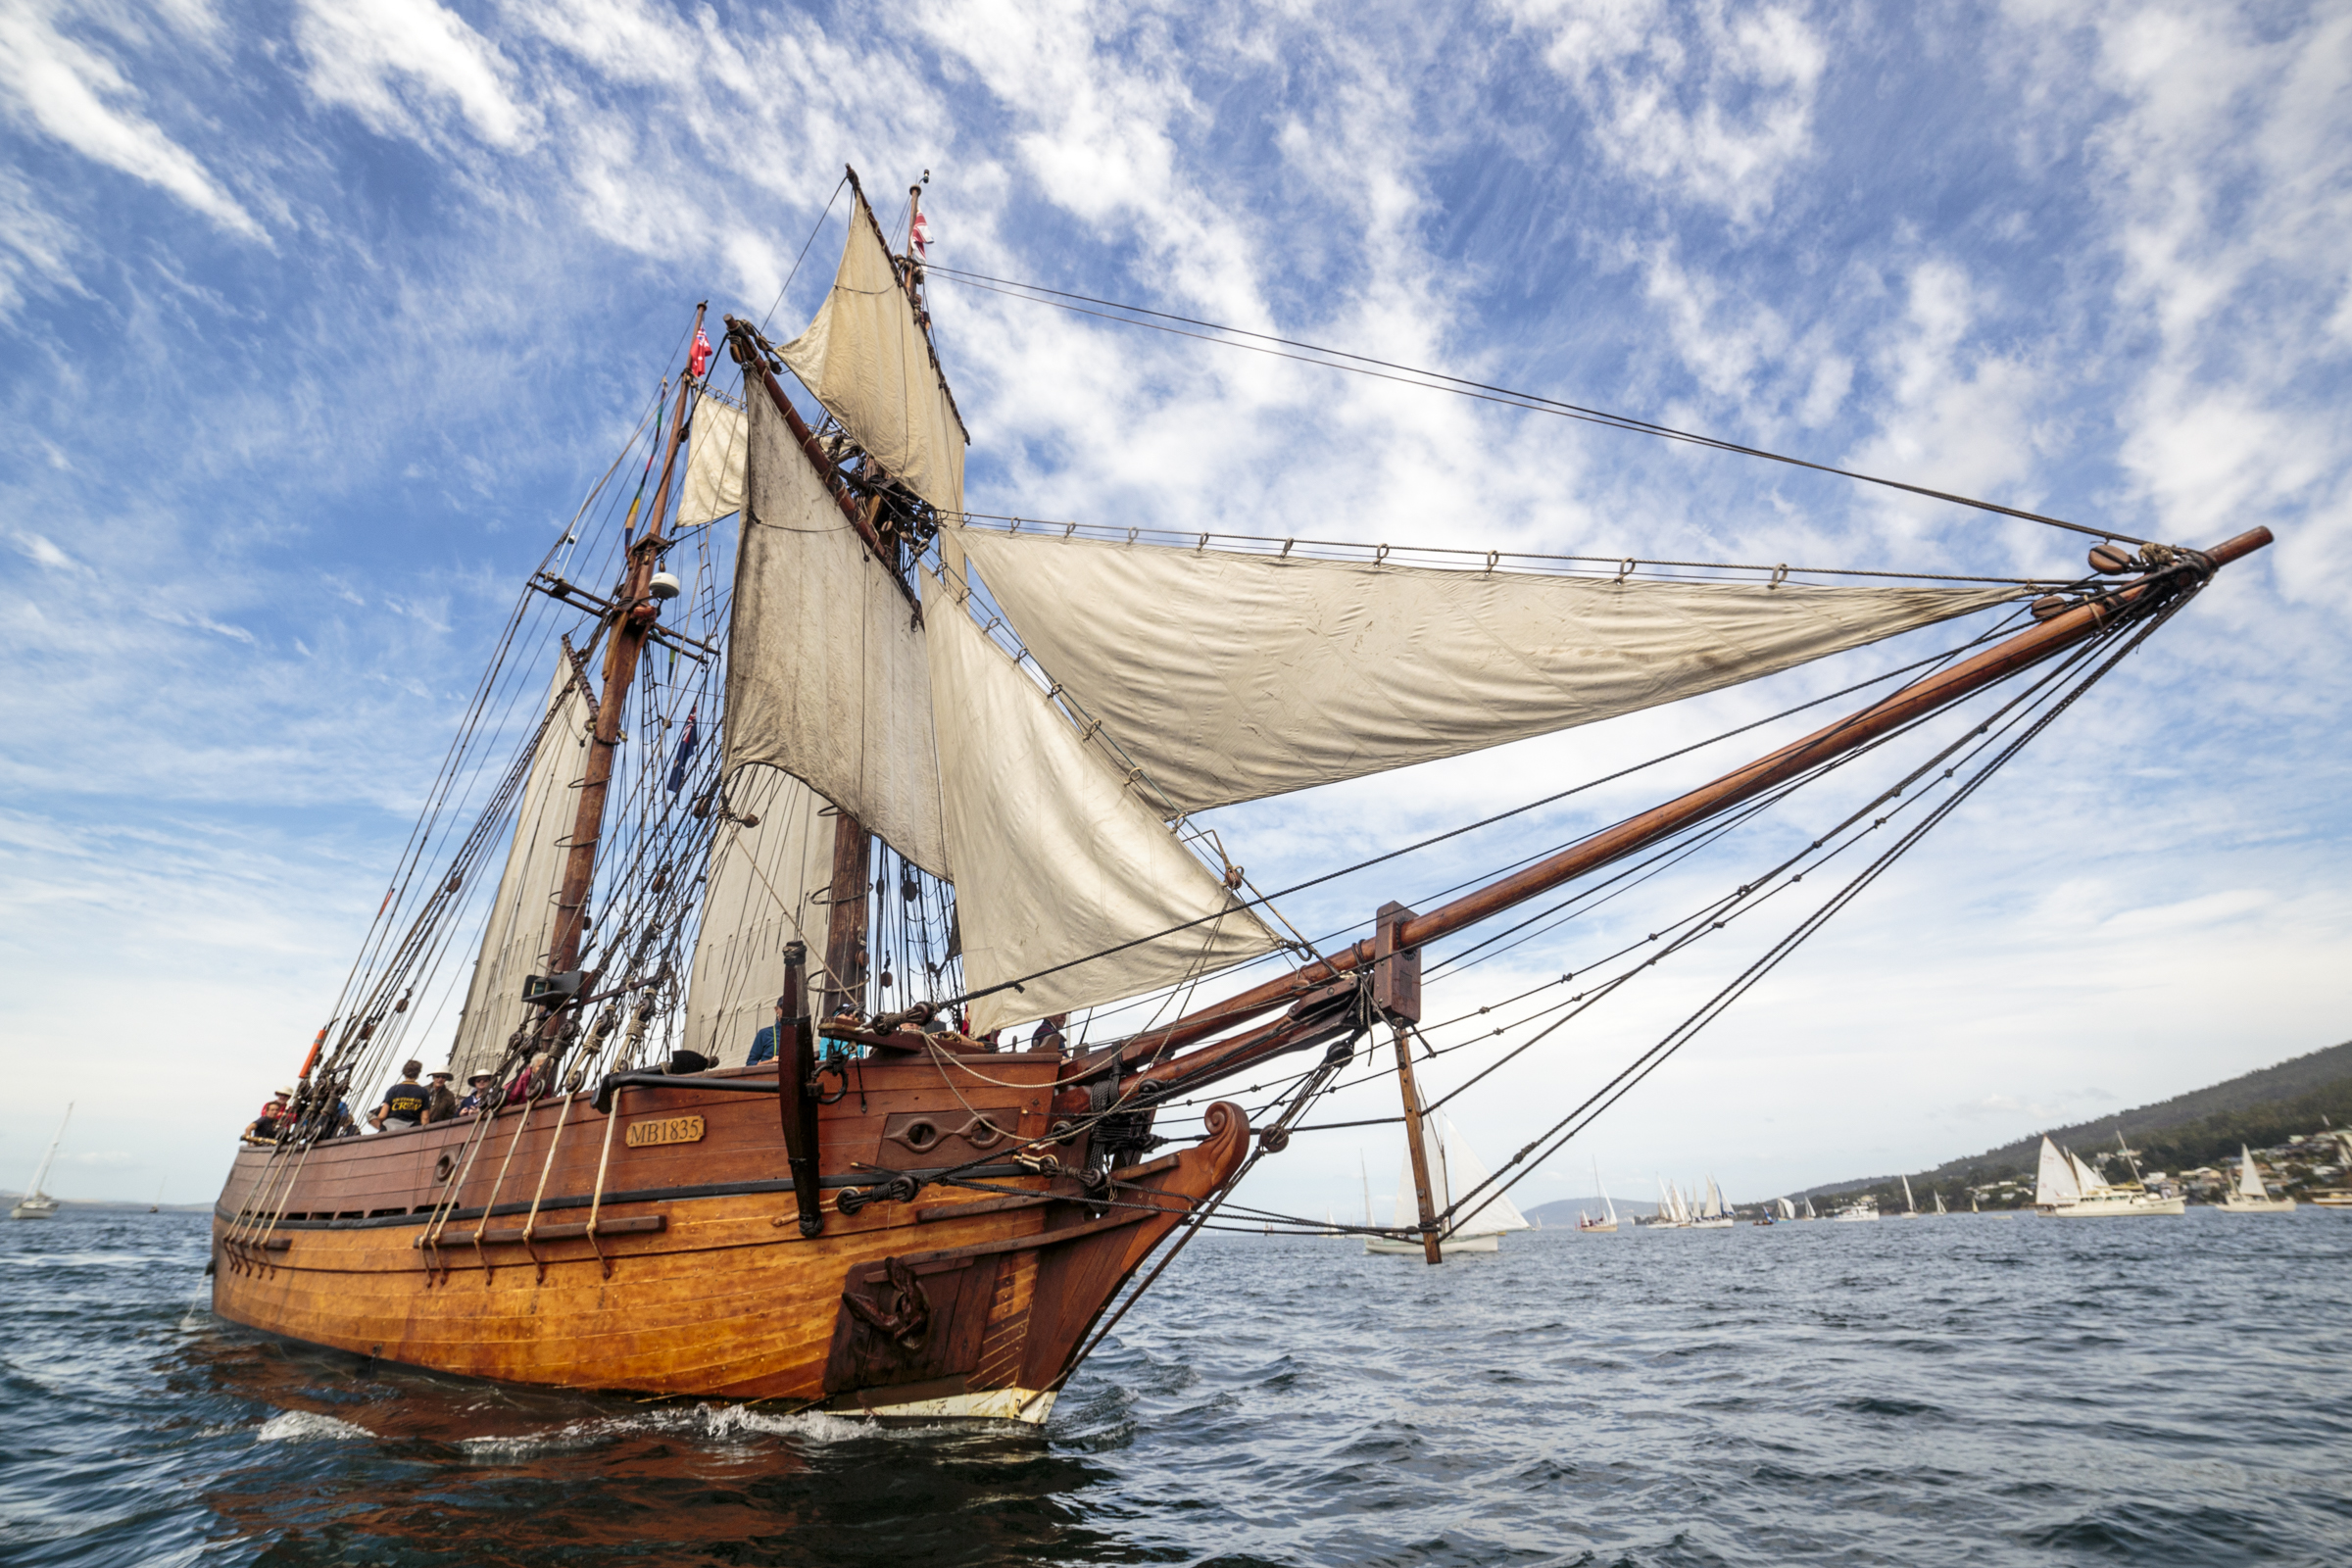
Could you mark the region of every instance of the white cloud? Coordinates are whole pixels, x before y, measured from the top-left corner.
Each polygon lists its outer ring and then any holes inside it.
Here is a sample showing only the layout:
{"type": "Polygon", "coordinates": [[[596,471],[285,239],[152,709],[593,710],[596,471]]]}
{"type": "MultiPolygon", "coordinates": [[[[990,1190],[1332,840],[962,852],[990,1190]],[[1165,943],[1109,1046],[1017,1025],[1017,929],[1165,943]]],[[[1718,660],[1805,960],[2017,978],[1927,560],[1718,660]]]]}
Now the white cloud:
{"type": "Polygon", "coordinates": [[[1755,222],[1771,210],[1781,182],[1813,154],[1815,98],[1829,54],[1825,42],[1795,10],[1782,6],[1735,7],[1718,0],[1676,6],[1665,0],[1607,0],[1597,4],[1553,0],[1509,0],[1504,7],[1520,25],[1550,32],[1543,57],[1571,85],[1593,120],[1602,149],[1629,175],[1674,187],[1684,198],[1720,208],[1740,223],[1755,222]]]}
{"type": "Polygon", "coordinates": [[[19,551],[36,564],[48,569],[72,573],[81,569],[80,564],[45,536],[33,533],[15,533],[10,536],[11,542],[19,551]]]}
{"type": "Polygon", "coordinates": [[[112,60],[58,30],[62,7],[44,0],[12,0],[0,8],[0,98],[15,116],[85,157],[158,186],[232,233],[256,240],[266,237],[261,226],[196,157],[135,109],[142,98],[112,60]]]}
{"type": "Polygon", "coordinates": [[[294,35],[307,64],[306,84],[320,101],[349,108],[380,134],[425,139],[442,117],[442,103],[454,107],[480,139],[503,151],[518,151],[530,142],[538,125],[537,112],[512,95],[514,69],[502,52],[459,16],[430,0],[305,0],[295,22],[294,35]]]}

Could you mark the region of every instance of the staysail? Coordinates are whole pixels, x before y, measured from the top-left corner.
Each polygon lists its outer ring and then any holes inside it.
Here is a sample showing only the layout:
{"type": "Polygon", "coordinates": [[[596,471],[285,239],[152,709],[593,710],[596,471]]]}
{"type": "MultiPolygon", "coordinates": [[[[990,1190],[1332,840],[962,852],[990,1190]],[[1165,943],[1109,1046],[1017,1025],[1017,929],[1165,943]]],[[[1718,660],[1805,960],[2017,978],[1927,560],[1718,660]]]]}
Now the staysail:
{"type": "Polygon", "coordinates": [[[1500,570],[1473,571],[1088,540],[959,527],[953,533],[1030,652],[1146,773],[1171,815],[1286,793],[1572,727],[1731,685],[2020,597],[2022,588],[1861,587],[1601,579],[1500,570]]]}
{"type": "Polygon", "coordinates": [[[2246,1199],[2267,1200],[2269,1196],[2248,1147],[2241,1144],[2241,1164],[2235,1191],[2246,1199]]]}
{"type": "Polygon", "coordinates": [[[818,1005],[831,879],[834,818],[824,812],[825,802],[796,777],[769,768],[752,768],[729,785],[730,806],[740,818],[721,827],[711,843],[701,931],[696,945],[685,1013],[684,1048],[728,1066],[744,1062],[758,1030],[773,1022],[784,947],[796,939],[808,945],[810,1011],[818,1005]],[[743,827],[740,816],[757,817],[757,826],[743,827]]]}
{"type": "Polygon", "coordinates": [[[2067,1156],[2071,1163],[2081,1190],[2084,1197],[2088,1197],[2095,1191],[2108,1185],[2103,1175],[2086,1161],[2069,1151],[2067,1156]]]}
{"type": "Polygon", "coordinates": [[[451,1068],[461,1082],[474,1072],[498,1070],[513,1032],[524,1023],[528,1006],[521,996],[526,978],[545,971],[567,857],[563,841],[574,825],[578,786],[588,762],[586,737],[593,717],[566,657],[561,656],[542,710],[544,717],[523,790],[507,863],[496,891],[452,1053],[451,1068]]]}
{"type": "Polygon", "coordinates": [[[800,778],[917,865],[943,878],[952,877],[934,757],[930,673],[921,625],[908,592],[868,547],[762,390],[749,400],[746,511],[736,571],[726,690],[725,765],[730,778],[747,763],[768,763],[800,778]]]}
{"type": "Polygon", "coordinates": [[[947,834],[957,876],[957,913],[967,990],[1021,980],[1023,989],[981,997],[973,1004],[972,1028],[982,1034],[1010,1023],[1116,1000],[1224,967],[1275,948],[1276,939],[1175,837],[1100,752],[1089,747],[1047,693],[987,638],[937,577],[926,569],[921,577],[947,834]],[[1094,953],[1102,956],[1052,974],[1039,972],[1094,953]]]}
{"type": "Polygon", "coordinates": [[[963,512],[963,468],[968,436],[869,206],[858,192],[844,251],[830,295],[807,330],[777,353],[879,466],[945,514],[963,512]]]}
{"type": "Polygon", "coordinates": [[[2046,1135],[2041,1142],[2034,1201],[2037,1206],[2066,1206],[2080,1201],[2083,1192],[2072,1165],[2046,1135]]]}

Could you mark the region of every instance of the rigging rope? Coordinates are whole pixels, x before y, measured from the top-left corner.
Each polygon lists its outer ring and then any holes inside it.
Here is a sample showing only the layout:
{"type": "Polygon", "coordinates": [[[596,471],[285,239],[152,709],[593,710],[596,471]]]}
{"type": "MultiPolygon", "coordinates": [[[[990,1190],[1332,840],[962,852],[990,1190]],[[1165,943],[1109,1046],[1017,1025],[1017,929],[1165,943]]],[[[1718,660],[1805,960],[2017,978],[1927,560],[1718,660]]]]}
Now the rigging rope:
{"type": "Polygon", "coordinates": [[[1829,465],[1602,410],[1443,372],[1132,305],[933,264],[929,271],[1004,297],[1049,306],[1079,315],[1389,381],[1790,466],[2099,538],[2144,545],[2150,541],[1976,498],[1829,465]]]}

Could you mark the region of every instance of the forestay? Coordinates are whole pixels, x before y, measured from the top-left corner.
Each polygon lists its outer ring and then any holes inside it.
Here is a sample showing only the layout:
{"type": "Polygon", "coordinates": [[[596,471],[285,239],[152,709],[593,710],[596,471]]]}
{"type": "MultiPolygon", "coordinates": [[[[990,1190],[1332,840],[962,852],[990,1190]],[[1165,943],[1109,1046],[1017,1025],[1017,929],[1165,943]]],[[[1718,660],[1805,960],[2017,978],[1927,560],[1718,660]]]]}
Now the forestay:
{"type": "Polygon", "coordinates": [[[710,848],[702,924],[696,945],[685,1013],[684,1048],[730,1066],[745,1061],[758,1030],[773,1022],[785,946],[797,939],[807,944],[811,957],[808,1005],[813,1012],[824,985],[821,970],[832,865],[833,818],[823,813],[823,800],[800,780],[774,769],[753,768],[729,783],[730,804],[738,813],[759,818],[755,827],[733,820],[719,827],[710,848]]]}
{"type": "Polygon", "coordinates": [[[963,509],[963,473],[967,434],[907,295],[903,288],[872,213],[859,192],[850,221],[847,241],[830,295],[807,330],[777,353],[865,452],[884,469],[941,511],[960,514],[963,509]]]}
{"type": "Polygon", "coordinates": [[[498,1070],[513,1033],[525,1022],[524,981],[531,975],[545,973],[568,852],[561,843],[574,827],[578,789],[587,765],[586,738],[593,718],[566,658],[559,655],[517,812],[509,858],[495,894],[452,1054],[451,1068],[461,1082],[475,1072],[498,1070]]]}
{"type": "Polygon", "coordinates": [[[1592,579],[1509,571],[1470,571],[1080,540],[960,527],[953,533],[1031,654],[1146,774],[1171,816],[1479,750],[1711,691],[2019,597],[2028,590],[2006,586],[1967,589],[1592,579]]]}
{"type": "Polygon", "coordinates": [[[1173,835],[1101,753],[1087,745],[1047,693],[982,633],[937,576],[926,570],[922,580],[947,837],[955,865],[964,980],[970,992],[1020,980],[1022,987],[976,999],[970,1026],[982,1034],[1017,1022],[1114,1001],[1232,964],[1275,948],[1276,940],[1173,835]],[[1102,956],[1046,975],[1038,972],[1095,953],[1102,956]]]}
{"type": "Polygon", "coordinates": [[[756,395],[749,404],[746,511],[737,562],[726,692],[725,765],[729,777],[749,763],[768,763],[800,778],[917,865],[943,878],[952,876],[933,752],[930,679],[921,627],[907,591],[867,547],[769,399],[756,395]]]}

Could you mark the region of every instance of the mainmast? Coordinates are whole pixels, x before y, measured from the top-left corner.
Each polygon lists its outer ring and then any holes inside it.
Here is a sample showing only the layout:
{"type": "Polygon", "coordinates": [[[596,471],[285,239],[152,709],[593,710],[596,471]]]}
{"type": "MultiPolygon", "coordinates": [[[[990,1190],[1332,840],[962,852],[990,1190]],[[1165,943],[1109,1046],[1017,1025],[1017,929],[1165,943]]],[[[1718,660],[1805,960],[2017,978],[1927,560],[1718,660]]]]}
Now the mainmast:
{"type": "MultiPolygon", "coordinates": [[[[549,976],[559,984],[578,970],[599,844],[628,697],[640,661],[660,615],[660,602],[652,596],[653,577],[667,542],[662,535],[676,461],[684,434],[690,376],[681,376],[659,480],[642,535],[628,545],[623,584],[612,607],[602,688],[561,886],[549,956],[549,976]]],[[[542,1042],[553,1039],[567,997],[558,996],[542,1026],[542,1042]]],[[[697,305],[690,344],[700,336],[707,309],[707,301],[697,305]]],[[[586,988],[574,983],[569,996],[586,988]]]]}

